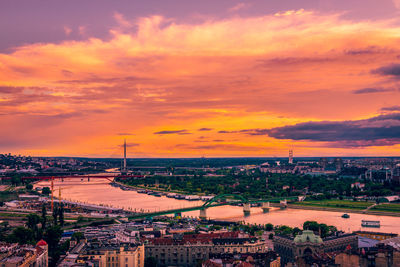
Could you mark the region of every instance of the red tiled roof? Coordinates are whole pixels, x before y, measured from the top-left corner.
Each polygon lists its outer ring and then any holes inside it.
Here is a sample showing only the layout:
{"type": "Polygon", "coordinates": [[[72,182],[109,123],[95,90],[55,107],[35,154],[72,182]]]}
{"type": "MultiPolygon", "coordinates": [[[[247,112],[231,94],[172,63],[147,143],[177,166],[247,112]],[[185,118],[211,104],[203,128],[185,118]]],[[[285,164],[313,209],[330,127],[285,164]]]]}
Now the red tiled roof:
{"type": "Polygon", "coordinates": [[[210,260],[208,260],[204,262],[203,265],[203,266],[208,267],[222,267],[222,264],[219,264],[210,260]]]}
{"type": "Polygon", "coordinates": [[[235,266],[238,267],[254,267],[254,265],[250,263],[246,262],[242,262],[237,265],[235,266]]]}
{"type": "Polygon", "coordinates": [[[43,240],[41,240],[35,245],[38,246],[47,246],[48,245],[47,242],[42,239],[43,240]]]}

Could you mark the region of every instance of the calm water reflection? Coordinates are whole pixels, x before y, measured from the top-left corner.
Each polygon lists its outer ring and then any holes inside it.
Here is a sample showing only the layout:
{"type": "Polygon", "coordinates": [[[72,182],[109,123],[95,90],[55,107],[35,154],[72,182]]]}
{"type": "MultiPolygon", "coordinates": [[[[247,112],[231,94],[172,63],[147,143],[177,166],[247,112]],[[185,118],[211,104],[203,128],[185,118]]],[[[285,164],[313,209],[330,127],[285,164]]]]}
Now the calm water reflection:
{"type": "MultiPolygon", "coordinates": [[[[386,232],[400,233],[400,218],[396,217],[367,215],[363,214],[349,213],[350,219],[345,219],[341,218],[342,212],[335,212],[291,209],[281,210],[277,208],[273,208],[269,213],[263,213],[261,208],[252,208],[250,216],[245,217],[241,207],[229,206],[211,208],[207,210],[207,216],[213,219],[219,219],[235,221],[245,221],[251,223],[263,224],[270,223],[277,225],[287,225],[293,227],[301,227],[304,221],[313,220],[331,225],[335,225],[338,229],[346,231],[364,230],[386,232]],[[381,228],[361,228],[361,220],[377,220],[381,221],[381,228]]],[[[54,183],[56,191],[55,195],[58,196],[58,188],[61,187],[62,194],[62,198],[72,200],[96,204],[101,204],[128,209],[147,210],[152,211],[187,207],[200,205],[204,202],[198,201],[189,201],[172,199],[164,196],[160,197],[151,196],[144,194],[140,194],[135,191],[124,191],[119,188],[111,186],[107,180],[85,181],[80,181],[76,179],[65,179],[64,182],[56,181],[54,183]]],[[[198,216],[200,211],[186,212],[182,215],[189,216],[198,216]]],[[[49,186],[49,182],[44,181],[35,185],[40,187],[49,186]]]]}

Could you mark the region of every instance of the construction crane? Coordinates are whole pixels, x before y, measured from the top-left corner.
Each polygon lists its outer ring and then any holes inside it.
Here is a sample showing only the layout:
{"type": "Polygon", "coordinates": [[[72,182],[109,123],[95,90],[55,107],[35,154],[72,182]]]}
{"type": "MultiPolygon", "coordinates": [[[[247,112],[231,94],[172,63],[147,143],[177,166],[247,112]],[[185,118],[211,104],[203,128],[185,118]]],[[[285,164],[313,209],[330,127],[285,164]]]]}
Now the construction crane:
{"type": "Polygon", "coordinates": [[[53,214],[54,206],[54,201],[53,197],[54,199],[53,193],[54,195],[53,191],[54,193],[54,177],[52,177],[51,182],[51,211],[53,214]]]}

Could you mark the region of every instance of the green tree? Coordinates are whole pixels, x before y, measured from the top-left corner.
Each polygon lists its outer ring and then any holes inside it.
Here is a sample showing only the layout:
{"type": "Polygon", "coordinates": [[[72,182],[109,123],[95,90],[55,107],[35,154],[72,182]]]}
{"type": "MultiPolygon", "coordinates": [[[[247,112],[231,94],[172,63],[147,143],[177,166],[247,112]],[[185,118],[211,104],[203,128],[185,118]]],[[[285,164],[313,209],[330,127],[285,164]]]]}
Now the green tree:
{"type": "Polygon", "coordinates": [[[77,219],[77,223],[81,223],[84,222],[84,217],[81,215],[79,215],[77,219]]]}
{"type": "Polygon", "coordinates": [[[56,203],[54,203],[55,205],[53,207],[53,214],[52,212],[53,220],[53,224],[56,225],[57,225],[57,220],[59,212],[58,209],[58,205],[57,207],[56,203]]]}
{"type": "Polygon", "coordinates": [[[13,174],[11,177],[11,184],[16,186],[20,184],[22,180],[21,179],[21,175],[19,174],[13,174]]]}
{"type": "Polygon", "coordinates": [[[316,232],[320,231],[319,230],[319,223],[318,223],[315,221],[307,221],[303,223],[303,229],[306,230],[310,230],[316,232]]]}
{"type": "Polygon", "coordinates": [[[58,211],[59,222],[62,228],[63,225],[64,227],[64,211],[63,204],[61,203],[59,208],[58,211]]]}
{"type": "Polygon", "coordinates": [[[45,230],[46,229],[47,217],[47,212],[45,204],[43,204],[42,207],[41,218],[42,230],[45,230]]]}
{"type": "Polygon", "coordinates": [[[27,226],[28,228],[33,231],[35,240],[36,239],[39,239],[40,235],[39,229],[38,226],[39,222],[40,224],[41,219],[37,214],[33,213],[32,213],[27,216],[28,219],[27,224],[27,226]]]}
{"type": "Polygon", "coordinates": [[[27,183],[29,184],[26,184],[26,189],[28,190],[32,190],[33,189],[33,185],[31,183],[27,183]]]}
{"type": "Polygon", "coordinates": [[[268,239],[272,240],[274,235],[272,234],[274,233],[270,233],[268,237],[268,239]]]}
{"type": "Polygon", "coordinates": [[[49,187],[43,187],[42,192],[42,194],[47,195],[48,195],[52,192],[51,191],[49,187]]]}
{"type": "Polygon", "coordinates": [[[85,239],[84,234],[81,232],[74,232],[71,237],[72,240],[77,240],[75,241],[80,242],[81,240],[85,239]]]}
{"type": "Polygon", "coordinates": [[[33,229],[37,228],[37,224],[39,224],[41,220],[41,219],[37,214],[33,213],[32,213],[27,216],[28,220],[27,224],[28,228],[33,230],[33,229]]]}
{"type": "Polygon", "coordinates": [[[58,245],[63,233],[62,229],[58,225],[55,225],[48,227],[45,233],[44,234],[44,239],[47,243],[49,248],[49,255],[52,259],[51,265],[55,266],[57,261],[58,261],[61,251],[62,252],[60,247],[58,245]]]}
{"type": "Polygon", "coordinates": [[[325,224],[319,224],[318,222],[314,221],[306,221],[305,223],[304,221],[303,228],[305,230],[310,230],[315,232],[316,233],[317,233],[323,238],[337,231],[336,227],[329,226],[325,224]]]}
{"type": "Polygon", "coordinates": [[[273,229],[273,224],[269,223],[268,222],[265,226],[265,230],[268,231],[272,231],[273,229]]]}
{"type": "Polygon", "coordinates": [[[3,221],[5,222],[0,223],[0,241],[6,241],[7,232],[9,231],[9,223],[7,221],[3,221]]]}
{"type": "Polygon", "coordinates": [[[280,235],[291,236],[293,234],[293,230],[292,228],[285,225],[280,226],[276,227],[275,232],[276,233],[280,235]]]}
{"type": "Polygon", "coordinates": [[[34,237],[34,232],[30,229],[23,227],[20,226],[20,227],[15,228],[9,238],[9,241],[14,242],[16,242],[20,244],[34,244],[35,240],[36,241],[34,237]]]}
{"type": "Polygon", "coordinates": [[[293,236],[295,236],[301,233],[301,229],[297,227],[296,226],[293,230],[293,236]]]}

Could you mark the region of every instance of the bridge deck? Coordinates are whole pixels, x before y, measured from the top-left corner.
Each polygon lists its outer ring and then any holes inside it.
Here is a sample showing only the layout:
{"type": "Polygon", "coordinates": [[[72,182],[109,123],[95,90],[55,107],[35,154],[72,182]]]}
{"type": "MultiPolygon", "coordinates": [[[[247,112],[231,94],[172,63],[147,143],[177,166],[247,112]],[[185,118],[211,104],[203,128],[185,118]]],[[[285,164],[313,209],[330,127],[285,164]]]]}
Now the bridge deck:
{"type": "MultiPolygon", "coordinates": [[[[129,215],[129,219],[140,219],[153,217],[171,214],[181,213],[186,212],[205,209],[215,207],[227,205],[245,203],[240,201],[235,201],[237,202],[229,202],[217,203],[211,204],[207,206],[202,205],[200,206],[196,206],[184,208],[166,210],[162,211],[146,213],[138,214],[130,216],[129,215]]],[[[251,200],[246,203],[253,204],[268,202],[278,202],[285,199],[288,201],[292,200],[296,200],[298,199],[297,195],[296,197],[277,198],[273,198],[261,200],[251,200]]]]}
{"type": "MultiPolygon", "coordinates": [[[[62,176],[33,176],[21,177],[21,180],[38,180],[67,179],[111,179],[118,178],[122,179],[135,178],[142,178],[145,176],[139,175],[71,175],[66,175],[62,176]]],[[[9,180],[13,178],[11,177],[1,177],[1,179],[5,180],[9,180]]]]}

